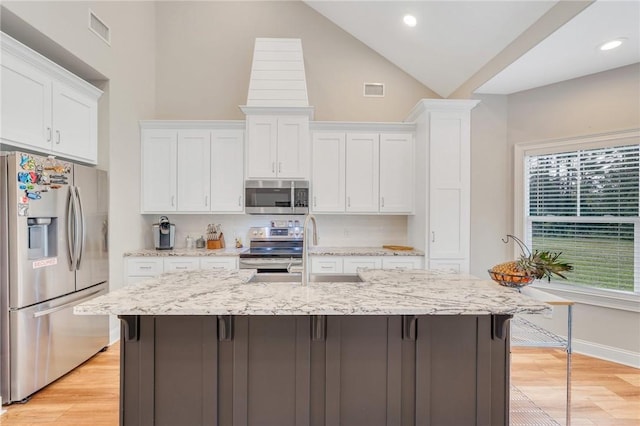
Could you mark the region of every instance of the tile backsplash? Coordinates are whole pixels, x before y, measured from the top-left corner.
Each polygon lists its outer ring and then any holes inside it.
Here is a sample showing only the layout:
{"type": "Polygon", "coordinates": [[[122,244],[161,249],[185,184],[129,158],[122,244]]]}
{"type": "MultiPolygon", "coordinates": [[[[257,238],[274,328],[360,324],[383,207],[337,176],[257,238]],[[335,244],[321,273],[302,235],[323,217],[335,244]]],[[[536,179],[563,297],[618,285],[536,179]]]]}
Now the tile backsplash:
{"type": "MultiPolygon", "coordinates": [[[[403,245],[407,243],[407,216],[359,215],[316,215],[318,228],[319,246],[358,247],[376,247],[386,244],[403,245]]],[[[175,248],[185,248],[187,235],[197,238],[205,234],[206,226],[211,223],[221,224],[227,245],[232,246],[237,237],[241,238],[244,246],[248,248],[248,232],[250,227],[257,226],[268,226],[271,220],[298,220],[302,223],[305,216],[253,215],[194,215],[168,214],[168,218],[176,227],[175,248]]],[[[148,229],[148,234],[145,240],[145,248],[153,248],[152,224],[157,223],[160,215],[143,215],[148,229]]]]}

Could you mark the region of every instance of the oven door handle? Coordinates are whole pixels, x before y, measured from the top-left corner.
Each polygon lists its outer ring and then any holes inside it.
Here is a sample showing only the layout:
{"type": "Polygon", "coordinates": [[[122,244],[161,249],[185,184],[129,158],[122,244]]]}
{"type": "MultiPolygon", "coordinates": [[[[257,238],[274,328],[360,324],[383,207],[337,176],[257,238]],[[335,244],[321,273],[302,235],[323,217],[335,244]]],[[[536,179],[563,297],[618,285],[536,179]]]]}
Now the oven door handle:
{"type": "Polygon", "coordinates": [[[283,265],[287,265],[293,262],[290,259],[274,260],[265,261],[261,259],[260,260],[250,259],[240,259],[240,264],[250,266],[260,266],[283,265]]]}

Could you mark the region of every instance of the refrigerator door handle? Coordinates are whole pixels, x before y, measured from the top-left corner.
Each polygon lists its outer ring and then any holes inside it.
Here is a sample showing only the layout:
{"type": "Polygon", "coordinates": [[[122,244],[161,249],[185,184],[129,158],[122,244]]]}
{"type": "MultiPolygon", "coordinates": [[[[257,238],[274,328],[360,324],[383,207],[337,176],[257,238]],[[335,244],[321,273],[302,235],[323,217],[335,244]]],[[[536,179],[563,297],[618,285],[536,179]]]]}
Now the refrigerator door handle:
{"type": "Polygon", "coordinates": [[[67,223],[67,246],[69,257],[69,266],[72,271],[76,270],[76,229],[75,225],[76,207],[76,201],[73,190],[73,187],[70,186],[68,196],[67,223]]]}
{"type": "Polygon", "coordinates": [[[80,269],[86,241],[85,218],[84,211],[82,205],[82,200],[79,191],[78,187],[75,187],[76,203],[78,210],[79,214],[76,215],[76,220],[78,225],[77,230],[77,239],[78,243],[76,247],[76,269],[80,269]]]}
{"type": "Polygon", "coordinates": [[[94,298],[96,294],[100,293],[103,290],[97,290],[84,297],[77,299],[73,300],[62,305],[41,311],[36,312],[33,314],[33,318],[37,318],[45,316],[63,310],[94,298]]]}

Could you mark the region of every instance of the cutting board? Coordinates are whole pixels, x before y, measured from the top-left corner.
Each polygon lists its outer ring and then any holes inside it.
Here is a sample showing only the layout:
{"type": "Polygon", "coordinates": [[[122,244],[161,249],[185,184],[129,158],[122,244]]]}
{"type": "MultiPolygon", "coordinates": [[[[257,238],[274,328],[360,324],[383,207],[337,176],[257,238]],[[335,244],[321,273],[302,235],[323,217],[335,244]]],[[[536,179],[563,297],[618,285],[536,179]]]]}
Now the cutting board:
{"type": "Polygon", "coordinates": [[[401,251],[405,251],[412,250],[415,248],[409,246],[393,245],[383,245],[383,248],[391,250],[401,251]]]}

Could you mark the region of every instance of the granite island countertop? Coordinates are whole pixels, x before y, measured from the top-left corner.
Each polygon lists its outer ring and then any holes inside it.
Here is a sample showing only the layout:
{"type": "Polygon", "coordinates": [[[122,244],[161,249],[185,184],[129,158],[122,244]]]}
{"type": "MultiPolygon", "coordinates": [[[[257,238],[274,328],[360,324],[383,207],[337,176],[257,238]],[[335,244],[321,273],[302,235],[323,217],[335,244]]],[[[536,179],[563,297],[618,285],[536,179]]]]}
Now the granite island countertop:
{"type": "MultiPolygon", "coordinates": [[[[425,256],[424,252],[416,249],[410,250],[392,250],[379,247],[329,247],[311,246],[308,251],[309,255],[322,256],[425,256]]],[[[127,251],[122,256],[127,257],[188,257],[192,256],[196,257],[203,256],[239,256],[243,251],[248,251],[247,247],[241,248],[229,247],[222,249],[190,249],[182,248],[167,250],[144,249],[127,251]]]]}
{"type": "Polygon", "coordinates": [[[549,305],[492,282],[471,276],[426,270],[380,270],[360,269],[359,274],[364,282],[355,283],[351,282],[313,283],[303,287],[300,283],[248,283],[256,271],[212,269],[168,273],[119,289],[76,306],[73,313],[80,314],[146,315],[469,315],[535,313],[549,312],[549,305]]]}

